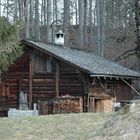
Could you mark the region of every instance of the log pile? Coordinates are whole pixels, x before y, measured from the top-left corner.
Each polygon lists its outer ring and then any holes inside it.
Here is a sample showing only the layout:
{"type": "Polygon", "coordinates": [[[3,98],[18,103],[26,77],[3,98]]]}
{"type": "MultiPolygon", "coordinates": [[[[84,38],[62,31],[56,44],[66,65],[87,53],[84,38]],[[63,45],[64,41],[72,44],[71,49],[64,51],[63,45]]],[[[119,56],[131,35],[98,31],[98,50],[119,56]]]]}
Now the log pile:
{"type": "Polygon", "coordinates": [[[67,96],[62,96],[58,98],[53,102],[53,112],[54,114],[67,113],[77,113],[82,112],[82,103],[80,98],[79,97],[67,96]]]}
{"type": "Polygon", "coordinates": [[[76,113],[83,112],[83,102],[82,97],[77,97],[71,96],[65,95],[67,96],[61,96],[61,97],[46,101],[39,101],[38,104],[39,114],[41,115],[54,114],[69,113],[76,113]]]}

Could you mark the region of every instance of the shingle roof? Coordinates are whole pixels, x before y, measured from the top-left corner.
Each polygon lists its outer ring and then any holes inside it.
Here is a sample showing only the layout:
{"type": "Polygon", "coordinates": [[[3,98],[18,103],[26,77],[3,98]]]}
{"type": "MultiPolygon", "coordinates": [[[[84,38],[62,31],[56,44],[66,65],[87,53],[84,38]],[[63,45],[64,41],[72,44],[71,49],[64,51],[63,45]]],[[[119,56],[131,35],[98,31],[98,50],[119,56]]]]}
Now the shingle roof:
{"type": "Polygon", "coordinates": [[[47,53],[49,53],[54,56],[69,63],[78,67],[88,73],[92,76],[97,76],[95,75],[102,76],[110,76],[125,77],[140,78],[140,73],[134,71],[122,66],[118,64],[107,60],[92,53],[87,52],[80,50],[70,48],[61,46],[59,45],[48,44],[46,43],[27,40],[22,41],[26,44],[30,45],[35,48],[47,53]]]}

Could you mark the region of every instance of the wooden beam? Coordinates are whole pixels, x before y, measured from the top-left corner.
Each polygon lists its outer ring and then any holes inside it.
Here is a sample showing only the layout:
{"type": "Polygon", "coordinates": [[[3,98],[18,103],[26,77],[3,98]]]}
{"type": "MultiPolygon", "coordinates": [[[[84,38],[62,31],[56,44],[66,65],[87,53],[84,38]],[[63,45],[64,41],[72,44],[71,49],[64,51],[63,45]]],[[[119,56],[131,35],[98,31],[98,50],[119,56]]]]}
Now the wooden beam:
{"type": "Polygon", "coordinates": [[[6,82],[2,83],[2,96],[3,96],[7,95],[5,93],[5,83],[6,82]]]}
{"type": "Polygon", "coordinates": [[[140,93],[130,84],[125,80],[123,78],[122,81],[126,83],[129,87],[135,91],[135,93],[137,93],[140,97],[140,93]]]}
{"type": "Polygon", "coordinates": [[[29,109],[32,109],[32,88],[33,74],[33,56],[30,52],[30,56],[29,69],[29,109]]]}
{"type": "Polygon", "coordinates": [[[80,111],[82,114],[83,110],[83,97],[79,97],[80,107],[80,111]]]}
{"type": "Polygon", "coordinates": [[[21,90],[21,79],[19,79],[19,94],[21,90]]]}
{"type": "Polygon", "coordinates": [[[56,97],[59,97],[59,63],[56,62],[56,67],[55,80],[55,87],[56,97]]]}

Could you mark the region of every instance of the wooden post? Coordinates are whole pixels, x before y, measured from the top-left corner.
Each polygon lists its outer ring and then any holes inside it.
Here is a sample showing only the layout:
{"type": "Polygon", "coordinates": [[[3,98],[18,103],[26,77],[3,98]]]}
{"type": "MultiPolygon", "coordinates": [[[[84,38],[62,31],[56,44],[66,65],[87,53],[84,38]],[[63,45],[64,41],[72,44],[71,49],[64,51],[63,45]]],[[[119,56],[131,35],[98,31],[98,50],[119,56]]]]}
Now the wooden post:
{"type": "Polygon", "coordinates": [[[126,83],[131,89],[135,91],[135,93],[137,93],[140,97],[140,93],[130,84],[125,80],[122,78],[122,81],[126,83]]]}
{"type": "Polygon", "coordinates": [[[56,68],[55,81],[55,87],[56,97],[59,97],[59,63],[56,63],[56,68]]]}
{"type": "Polygon", "coordinates": [[[81,97],[79,98],[80,106],[80,111],[82,114],[83,110],[83,98],[81,97]]]}
{"type": "Polygon", "coordinates": [[[6,96],[5,91],[5,83],[6,82],[2,83],[2,96],[6,96]]]}
{"type": "Polygon", "coordinates": [[[87,95],[86,99],[87,97],[86,108],[86,112],[88,112],[89,108],[89,97],[90,99],[89,90],[89,79],[86,75],[85,80],[85,94],[87,94],[86,97],[87,95]]]}
{"type": "Polygon", "coordinates": [[[33,73],[33,57],[31,53],[30,54],[29,70],[29,109],[32,109],[32,87],[33,73]]]}
{"type": "Polygon", "coordinates": [[[5,84],[6,89],[5,90],[5,96],[8,97],[9,97],[9,84],[7,84],[9,83],[5,84]]]}
{"type": "Polygon", "coordinates": [[[88,99],[89,101],[89,78],[87,77],[88,76],[83,73],[80,73],[80,75],[84,85],[84,91],[83,95],[84,93],[83,98],[83,110],[84,112],[88,112],[88,107],[89,103],[88,99]]]}
{"type": "Polygon", "coordinates": [[[93,112],[95,112],[95,100],[93,96],[92,101],[92,108],[93,106],[92,111],[93,112]]]}
{"type": "Polygon", "coordinates": [[[21,90],[21,79],[19,79],[19,94],[21,90]]]}
{"type": "Polygon", "coordinates": [[[88,112],[95,112],[95,106],[94,97],[91,96],[89,99],[89,103],[88,112]]]}

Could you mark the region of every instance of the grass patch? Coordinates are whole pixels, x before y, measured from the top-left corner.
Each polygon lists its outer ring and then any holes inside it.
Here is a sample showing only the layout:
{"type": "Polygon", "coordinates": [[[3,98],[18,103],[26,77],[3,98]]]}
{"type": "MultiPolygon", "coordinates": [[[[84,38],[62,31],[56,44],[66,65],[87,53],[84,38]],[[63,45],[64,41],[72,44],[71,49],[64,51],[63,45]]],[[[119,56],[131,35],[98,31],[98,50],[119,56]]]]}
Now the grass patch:
{"type": "Polygon", "coordinates": [[[87,139],[89,133],[90,133],[96,130],[96,128],[103,124],[106,120],[112,116],[112,113],[83,113],[79,114],[71,114],[51,115],[34,117],[14,118],[1,118],[0,121],[0,140],[21,140],[19,139],[28,140],[57,140],[83,140],[87,139]]]}

